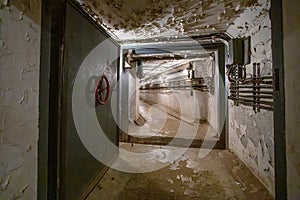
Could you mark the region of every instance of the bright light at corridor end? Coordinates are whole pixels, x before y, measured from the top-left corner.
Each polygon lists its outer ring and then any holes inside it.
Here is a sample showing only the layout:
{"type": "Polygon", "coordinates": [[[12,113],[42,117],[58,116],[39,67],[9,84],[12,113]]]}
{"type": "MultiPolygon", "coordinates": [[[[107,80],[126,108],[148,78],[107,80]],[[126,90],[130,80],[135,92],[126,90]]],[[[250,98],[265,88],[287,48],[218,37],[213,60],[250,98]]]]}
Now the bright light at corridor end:
{"type": "MultiPolygon", "coordinates": [[[[168,166],[183,155],[187,151],[193,140],[186,140],[181,144],[182,148],[175,148],[176,140],[184,135],[187,130],[187,124],[181,120],[175,136],[168,146],[162,147],[160,149],[149,152],[134,152],[119,148],[106,137],[110,133],[105,133],[98,120],[96,113],[94,96],[89,91],[93,90],[95,83],[95,77],[105,72],[107,66],[120,58],[106,53],[98,53],[101,52],[109,52],[106,50],[114,47],[110,39],[106,39],[95,47],[86,57],[82,63],[79,69],[74,82],[72,97],[72,112],[75,126],[79,137],[85,147],[93,157],[102,163],[114,169],[125,172],[134,173],[142,173],[155,171],[168,166]],[[117,158],[113,164],[112,158],[117,158]],[[101,66],[104,62],[106,66],[101,66]]],[[[120,103],[119,99],[121,95],[123,85],[126,84],[130,71],[128,71],[122,75],[117,83],[111,88],[112,92],[110,99],[111,107],[111,112],[106,115],[113,115],[115,122],[122,131],[127,132],[127,128],[118,120],[120,103]]],[[[211,141],[212,134],[215,135],[215,131],[210,127],[207,132],[201,148],[199,148],[199,157],[202,158],[206,156],[216,144],[217,140],[211,141]]],[[[180,106],[182,114],[188,105],[176,96],[180,106]]],[[[190,135],[194,138],[197,134],[198,127],[196,125],[193,130],[189,128],[190,135]]],[[[195,109],[199,109],[200,102],[195,97],[195,109]]],[[[195,41],[198,46],[204,50],[200,44],[195,41]]],[[[182,72],[188,75],[187,69],[182,72]]],[[[219,124],[225,125],[224,121],[219,124]]],[[[128,96],[132,96],[130,93],[128,96]]]]}

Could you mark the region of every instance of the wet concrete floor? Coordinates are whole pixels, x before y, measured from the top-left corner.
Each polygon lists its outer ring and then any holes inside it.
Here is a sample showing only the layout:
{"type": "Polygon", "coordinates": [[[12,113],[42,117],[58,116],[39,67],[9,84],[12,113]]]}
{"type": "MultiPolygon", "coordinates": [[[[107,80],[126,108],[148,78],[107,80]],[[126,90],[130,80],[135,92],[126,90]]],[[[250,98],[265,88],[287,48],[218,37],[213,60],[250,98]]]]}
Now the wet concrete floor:
{"type": "MultiPolygon", "coordinates": [[[[184,200],[193,199],[231,200],[240,199],[246,200],[253,199],[258,199],[265,200],[273,198],[261,184],[243,164],[231,153],[225,150],[211,150],[209,154],[203,158],[199,158],[199,149],[195,148],[189,148],[185,153],[176,160],[170,163],[164,168],[150,172],[144,173],[131,173],[121,172],[113,169],[109,169],[102,179],[93,190],[87,199],[90,200],[96,200],[100,199],[107,200],[162,200],[180,199],[184,200]]],[[[127,151],[141,152],[165,149],[174,150],[179,147],[166,147],[147,145],[122,143],[119,147],[127,151]]],[[[133,166],[139,167],[140,163],[131,161],[133,166]]],[[[153,158],[159,161],[162,158],[158,156],[153,158]]]]}

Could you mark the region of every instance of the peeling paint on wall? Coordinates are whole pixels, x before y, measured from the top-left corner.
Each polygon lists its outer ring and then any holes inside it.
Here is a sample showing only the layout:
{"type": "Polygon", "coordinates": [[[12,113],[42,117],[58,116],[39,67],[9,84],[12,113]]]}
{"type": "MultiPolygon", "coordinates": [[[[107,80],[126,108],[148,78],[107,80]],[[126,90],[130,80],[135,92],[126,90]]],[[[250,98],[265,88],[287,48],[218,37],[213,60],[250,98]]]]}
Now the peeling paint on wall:
{"type": "Polygon", "coordinates": [[[225,32],[227,29],[233,22],[246,8],[261,4],[261,2],[257,0],[243,0],[239,1],[233,0],[208,0],[204,1],[194,0],[163,0],[165,1],[157,0],[150,1],[144,0],[134,0],[130,1],[116,0],[76,0],[80,3],[90,12],[99,23],[103,25],[115,35],[120,41],[129,40],[145,39],[147,38],[171,36],[184,36],[200,35],[221,32],[225,32]]]}
{"type": "MultiPolygon", "coordinates": [[[[274,179],[275,175],[274,147],[273,122],[273,112],[271,111],[261,110],[261,112],[255,113],[252,108],[241,105],[237,107],[229,100],[229,147],[252,171],[257,176],[273,195],[275,194],[275,183],[274,179]]],[[[270,0],[259,0],[259,5],[245,10],[234,22],[227,30],[227,32],[234,37],[244,37],[251,36],[251,64],[246,66],[248,74],[252,74],[252,63],[260,63],[262,67],[262,75],[272,75],[272,62],[271,39],[271,23],[269,15],[270,5],[270,0]]]]}
{"type": "MultiPolygon", "coordinates": [[[[36,199],[37,193],[37,151],[38,129],[38,98],[39,84],[38,86],[39,74],[40,34],[40,25],[27,16],[26,12],[32,12],[34,16],[40,16],[40,5],[38,10],[32,5],[30,10],[27,9],[21,10],[15,7],[14,3],[21,3],[21,1],[2,1],[0,4],[0,14],[1,18],[0,27],[0,119],[0,199],[36,199]]],[[[32,4],[33,0],[26,3],[32,4]]]]}
{"type": "Polygon", "coordinates": [[[16,7],[17,9],[21,11],[19,15],[19,20],[21,20],[24,18],[24,14],[25,15],[33,20],[35,23],[40,24],[41,22],[41,7],[42,1],[40,0],[20,0],[14,1],[16,0],[12,1],[11,0],[11,5],[16,7]]]}
{"type": "Polygon", "coordinates": [[[8,0],[1,0],[0,3],[0,8],[4,8],[2,7],[9,6],[10,5],[10,1],[8,0]]]}

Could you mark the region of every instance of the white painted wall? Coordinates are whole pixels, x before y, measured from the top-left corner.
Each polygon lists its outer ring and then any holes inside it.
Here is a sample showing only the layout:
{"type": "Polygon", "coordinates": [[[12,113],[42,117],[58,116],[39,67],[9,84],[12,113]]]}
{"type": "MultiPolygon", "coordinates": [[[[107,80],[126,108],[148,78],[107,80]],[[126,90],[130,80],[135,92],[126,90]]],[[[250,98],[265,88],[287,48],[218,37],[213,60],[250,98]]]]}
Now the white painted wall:
{"type": "Polygon", "coordinates": [[[162,90],[145,90],[140,92],[140,98],[144,101],[148,103],[155,104],[159,107],[165,109],[166,112],[188,122],[198,122],[201,120],[209,121],[209,102],[210,96],[208,92],[202,92],[193,90],[191,94],[191,90],[170,90],[166,91],[162,90]],[[199,107],[196,110],[196,104],[199,107]]]}
{"type": "MultiPolygon", "coordinates": [[[[275,192],[275,183],[274,178],[275,174],[274,169],[274,149],[273,112],[271,111],[262,110],[258,113],[254,113],[252,107],[242,106],[244,105],[237,106],[233,105],[233,102],[229,100],[228,109],[229,114],[228,118],[229,122],[229,147],[263,183],[274,196],[275,192]]],[[[264,75],[272,75],[272,62],[271,39],[271,21],[269,16],[270,0],[259,0],[259,5],[247,9],[235,20],[233,25],[228,28],[227,32],[234,37],[244,37],[251,36],[251,59],[252,63],[247,66],[247,73],[251,74],[253,69],[251,65],[255,62],[260,63],[262,68],[261,73],[264,75]]]]}
{"type": "Polygon", "coordinates": [[[129,86],[129,103],[130,101],[129,108],[129,118],[131,122],[132,122],[138,119],[139,117],[139,83],[140,80],[136,77],[136,72],[135,68],[128,72],[128,76],[129,80],[128,82],[129,86]]]}
{"type": "Polygon", "coordinates": [[[166,112],[184,120],[190,122],[198,122],[205,121],[209,123],[214,131],[215,132],[220,133],[219,122],[219,97],[219,76],[218,66],[215,65],[215,59],[206,58],[200,61],[192,62],[195,70],[195,78],[203,78],[206,85],[208,85],[208,91],[202,91],[186,89],[176,90],[147,90],[141,91],[140,95],[141,99],[147,102],[151,103],[166,109],[166,112]]]}
{"type": "Polygon", "coordinates": [[[284,0],[283,3],[283,20],[284,42],[284,64],[285,92],[285,101],[286,133],[287,167],[287,178],[288,200],[298,200],[300,197],[300,114],[300,97],[299,99],[300,89],[299,77],[300,73],[299,61],[300,49],[300,11],[299,6],[295,4],[295,1],[291,0],[284,0]]]}
{"type": "MultiPolygon", "coordinates": [[[[0,1],[1,6],[0,13],[1,18],[0,27],[0,109],[0,199],[36,199],[37,189],[37,152],[38,130],[38,106],[39,84],[39,67],[40,45],[40,25],[28,17],[14,6],[6,7],[0,1]]],[[[34,10],[33,12],[40,14],[40,10],[34,10]]]]}
{"type": "Polygon", "coordinates": [[[217,54],[215,54],[215,55],[199,61],[193,62],[193,64],[195,71],[195,78],[203,78],[205,83],[208,87],[209,92],[205,92],[195,91],[196,95],[199,94],[198,99],[201,112],[202,111],[206,111],[207,113],[206,119],[210,124],[212,128],[215,132],[220,133],[220,126],[219,117],[220,112],[218,111],[222,108],[220,108],[220,98],[219,91],[220,93],[219,84],[219,77],[220,79],[218,65],[215,64],[218,62],[217,54]],[[205,108],[204,110],[202,107],[203,105],[205,108]]]}

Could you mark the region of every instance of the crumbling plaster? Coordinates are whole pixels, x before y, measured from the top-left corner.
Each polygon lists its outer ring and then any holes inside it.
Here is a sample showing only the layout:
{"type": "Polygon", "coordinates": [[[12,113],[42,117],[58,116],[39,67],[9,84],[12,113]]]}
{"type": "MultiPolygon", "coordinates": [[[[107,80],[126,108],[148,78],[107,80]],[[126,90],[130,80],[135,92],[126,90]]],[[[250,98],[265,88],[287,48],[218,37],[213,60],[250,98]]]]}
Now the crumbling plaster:
{"type": "MultiPolygon", "coordinates": [[[[274,146],[273,123],[273,112],[271,111],[262,110],[256,114],[251,107],[243,106],[244,105],[235,106],[232,101],[229,101],[228,110],[229,132],[229,147],[252,171],[263,183],[274,196],[275,184],[274,178],[275,174],[274,146]]],[[[247,65],[247,73],[252,75],[252,63],[261,63],[262,71],[260,72],[264,75],[272,75],[272,62],[271,39],[271,23],[269,15],[270,5],[270,0],[259,0],[259,6],[255,6],[247,9],[234,21],[234,25],[230,26],[227,32],[234,37],[244,37],[251,36],[251,64],[247,65]]]]}
{"type": "Polygon", "coordinates": [[[0,14],[1,18],[0,27],[0,107],[0,199],[36,199],[37,185],[37,152],[38,130],[38,124],[39,66],[40,44],[40,13],[41,4],[38,0],[30,1],[14,1],[2,0],[0,3],[0,14]],[[26,13],[32,13],[27,16],[26,13]]]}
{"type": "Polygon", "coordinates": [[[155,37],[184,36],[200,35],[221,32],[225,32],[227,29],[240,14],[248,7],[259,4],[258,0],[243,0],[239,1],[233,0],[207,0],[203,1],[195,0],[134,0],[129,1],[121,0],[77,0],[94,18],[97,21],[113,34],[120,41],[147,39],[155,37]]]}

